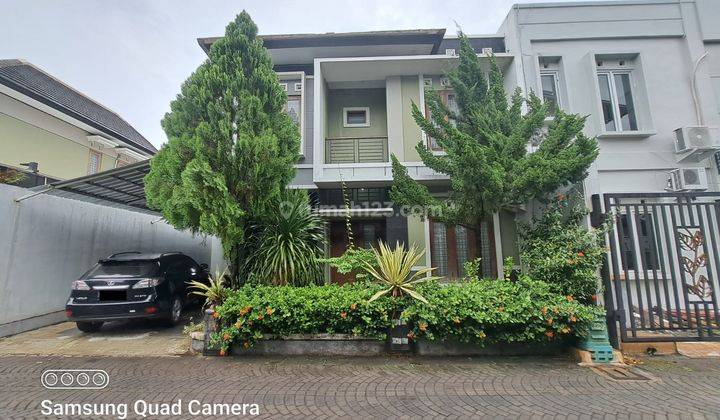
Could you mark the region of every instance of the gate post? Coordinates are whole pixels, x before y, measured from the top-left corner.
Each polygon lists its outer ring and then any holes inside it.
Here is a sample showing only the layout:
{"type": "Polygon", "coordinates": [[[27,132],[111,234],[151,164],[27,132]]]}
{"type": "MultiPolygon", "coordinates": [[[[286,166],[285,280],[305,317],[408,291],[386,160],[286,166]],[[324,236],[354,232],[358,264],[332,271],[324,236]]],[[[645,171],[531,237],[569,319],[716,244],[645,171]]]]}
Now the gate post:
{"type": "MultiPolygon", "coordinates": [[[[603,256],[603,262],[600,271],[600,276],[602,281],[603,293],[603,300],[606,311],[606,321],[608,334],[611,345],[618,350],[620,346],[617,325],[616,313],[612,291],[612,283],[610,275],[610,270],[607,252],[603,256]]],[[[600,226],[604,223],[604,219],[606,215],[603,211],[599,194],[593,194],[591,197],[591,205],[592,207],[590,217],[592,227],[596,228],[600,226]]]]}

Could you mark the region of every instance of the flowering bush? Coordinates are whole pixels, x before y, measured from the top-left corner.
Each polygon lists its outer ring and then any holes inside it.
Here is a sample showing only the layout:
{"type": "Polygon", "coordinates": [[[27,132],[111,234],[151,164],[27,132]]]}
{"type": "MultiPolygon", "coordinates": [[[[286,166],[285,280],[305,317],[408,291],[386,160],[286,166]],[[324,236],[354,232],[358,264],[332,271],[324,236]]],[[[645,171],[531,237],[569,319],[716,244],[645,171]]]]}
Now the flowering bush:
{"type": "Polygon", "coordinates": [[[583,223],[587,211],[583,205],[570,204],[573,199],[559,194],[554,200],[549,203],[542,216],[533,220],[533,224],[523,226],[520,232],[521,259],[529,277],[547,282],[553,291],[565,295],[570,295],[584,303],[590,303],[598,291],[598,272],[605,252],[604,243],[605,228],[588,232],[583,223]]]}
{"type": "Polygon", "coordinates": [[[395,299],[385,296],[369,302],[370,297],[381,289],[380,285],[365,283],[301,287],[283,286],[245,286],[233,292],[223,305],[215,307],[222,327],[213,336],[212,344],[224,355],[232,345],[245,349],[268,334],[278,337],[300,334],[341,333],[385,339],[392,324],[391,316],[395,310],[413,326],[409,338],[421,337],[431,340],[453,340],[480,344],[500,342],[533,342],[553,340],[584,334],[597,308],[581,304],[572,298],[551,292],[547,284],[522,277],[516,282],[505,280],[483,280],[444,285],[431,281],[417,285],[417,290],[428,300],[429,304],[405,297],[395,299]]]}
{"type": "Polygon", "coordinates": [[[547,283],[531,280],[525,276],[520,276],[519,281],[501,280],[483,280],[439,286],[431,283],[420,285],[417,290],[428,298],[429,305],[413,302],[409,303],[402,315],[412,325],[411,338],[425,338],[431,340],[452,340],[482,344],[505,342],[537,342],[585,335],[597,308],[579,303],[571,297],[553,293],[547,283]]]}
{"type": "Polygon", "coordinates": [[[268,333],[279,337],[297,334],[341,333],[385,339],[388,330],[391,326],[391,317],[395,300],[385,297],[369,302],[367,301],[382,287],[375,285],[360,282],[352,284],[297,287],[289,286],[245,286],[233,292],[223,305],[216,308],[223,328],[213,337],[213,344],[226,352],[232,342],[246,348],[268,333]]]}

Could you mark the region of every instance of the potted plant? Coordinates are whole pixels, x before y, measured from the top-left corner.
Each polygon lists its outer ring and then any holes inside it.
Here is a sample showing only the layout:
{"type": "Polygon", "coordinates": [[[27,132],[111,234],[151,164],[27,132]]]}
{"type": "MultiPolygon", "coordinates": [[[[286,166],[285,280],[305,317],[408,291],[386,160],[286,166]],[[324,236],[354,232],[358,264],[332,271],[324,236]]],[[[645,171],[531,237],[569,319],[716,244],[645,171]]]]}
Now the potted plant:
{"type": "Polygon", "coordinates": [[[230,289],[225,286],[225,282],[227,275],[227,268],[221,273],[216,271],[215,275],[209,275],[207,283],[199,281],[193,281],[188,283],[191,294],[203,297],[205,301],[203,305],[205,309],[204,320],[204,327],[203,341],[204,355],[209,355],[209,349],[210,335],[214,332],[219,330],[217,319],[217,312],[213,309],[217,306],[222,304],[225,299],[229,296],[230,289]]]}
{"type": "MultiPolygon", "coordinates": [[[[403,244],[398,242],[393,250],[386,244],[380,241],[378,249],[373,249],[376,265],[366,263],[365,268],[368,274],[376,281],[388,287],[374,294],[369,300],[369,303],[383,296],[388,294],[394,298],[399,299],[407,295],[424,303],[429,304],[427,300],[414,289],[416,284],[438,278],[439,277],[427,276],[436,268],[424,268],[414,272],[412,269],[425,253],[413,245],[407,250],[403,244]]],[[[409,327],[399,315],[396,304],[393,309],[393,326],[389,334],[391,351],[409,351],[409,327]]]]}

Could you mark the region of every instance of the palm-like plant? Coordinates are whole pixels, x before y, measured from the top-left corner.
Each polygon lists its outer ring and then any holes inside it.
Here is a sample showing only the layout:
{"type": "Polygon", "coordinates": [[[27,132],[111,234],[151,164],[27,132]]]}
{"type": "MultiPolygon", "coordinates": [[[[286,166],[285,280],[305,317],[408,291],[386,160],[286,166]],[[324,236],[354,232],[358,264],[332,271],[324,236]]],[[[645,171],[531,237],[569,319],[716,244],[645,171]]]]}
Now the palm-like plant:
{"type": "Polygon", "coordinates": [[[305,285],[321,281],[323,277],[323,264],[319,261],[325,254],[325,223],[319,215],[312,211],[307,193],[299,190],[287,190],[267,216],[253,226],[251,241],[256,247],[247,258],[246,272],[255,274],[268,283],[280,285],[290,284],[297,285],[305,285]]]}
{"type": "Polygon", "coordinates": [[[214,276],[210,275],[208,276],[209,280],[207,284],[199,281],[194,281],[188,282],[188,286],[191,289],[190,294],[200,296],[205,298],[205,302],[203,306],[208,306],[213,307],[222,304],[224,300],[228,297],[230,290],[224,284],[228,271],[227,267],[221,274],[218,270],[214,276]]]}
{"type": "Polygon", "coordinates": [[[393,251],[387,244],[380,242],[377,250],[373,249],[377,262],[377,268],[366,263],[366,271],[378,282],[385,285],[387,289],[382,290],[373,295],[368,301],[371,302],[386,294],[390,294],[394,297],[399,297],[406,294],[425,303],[429,303],[425,298],[414,290],[414,286],[419,283],[438,278],[425,276],[436,268],[424,268],[412,274],[412,269],[424,254],[414,245],[407,250],[403,244],[398,243],[393,251]]]}

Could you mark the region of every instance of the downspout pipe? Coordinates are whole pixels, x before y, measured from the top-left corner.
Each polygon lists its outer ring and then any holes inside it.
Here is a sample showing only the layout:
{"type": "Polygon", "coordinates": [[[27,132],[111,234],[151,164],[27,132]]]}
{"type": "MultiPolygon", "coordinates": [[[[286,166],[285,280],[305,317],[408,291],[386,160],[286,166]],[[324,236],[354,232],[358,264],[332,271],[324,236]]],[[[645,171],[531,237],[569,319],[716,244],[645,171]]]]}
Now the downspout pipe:
{"type": "Polygon", "coordinates": [[[706,50],[696,61],[694,65],[691,81],[691,90],[694,103],[697,122],[700,127],[705,125],[704,117],[699,101],[699,93],[697,89],[697,73],[699,66],[703,60],[707,57],[708,53],[706,50]]]}

